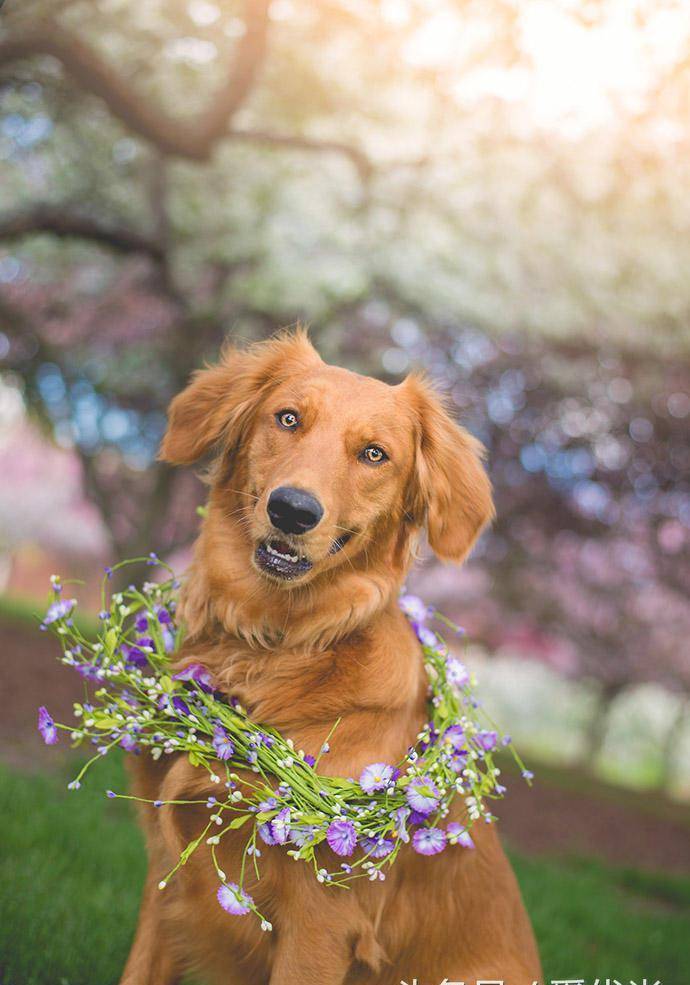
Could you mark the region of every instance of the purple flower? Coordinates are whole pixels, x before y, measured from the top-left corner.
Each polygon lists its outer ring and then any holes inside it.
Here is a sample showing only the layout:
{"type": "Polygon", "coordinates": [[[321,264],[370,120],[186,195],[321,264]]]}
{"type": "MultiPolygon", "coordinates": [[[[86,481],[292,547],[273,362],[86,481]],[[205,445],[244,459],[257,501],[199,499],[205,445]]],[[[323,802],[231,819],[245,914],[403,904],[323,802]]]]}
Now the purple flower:
{"type": "Polygon", "coordinates": [[[461,773],[465,768],[467,763],[468,753],[466,750],[460,750],[455,752],[451,755],[449,764],[452,770],[457,774],[461,773]]]}
{"type": "Polygon", "coordinates": [[[432,722],[427,723],[428,736],[428,740],[424,740],[420,741],[419,748],[421,752],[425,751],[436,742],[439,737],[438,731],[432,722]]]}
{"type": "Polygon", "coordinates": [[[450,822],[446,829],[448,840],[451,845],[457,844],[470,849],[475,847],[473,840],[465,828],[457,822],[450,822]]]}
{"type": "Polygon", "coordinates": [[[399,839],[405,843],[409,843],[410,837],[406,826],[406,822],[411,813],[409,808],[405,807],[401,807],[395,811],[394,816],[396,833],[399,839]]]}
{"type": "Polygon", "coordinates": [[[179,713],[188,716],[191,714],[189,707],[185,701],[179,696],[174,696],[172,699],[172,705],[175,710],[179,713]]]}
{"type": "Polygon", "coordinates": [[[143,668],[148,665],[148,661],[147,656],[138,646],[134,645],[123,644],[122,651],[126,661],[136,667],[143,668]]]}
{"type": "Polygon", "coordinates": [[[173,653],[175,646],[175,634],[166,626],[162,626],[161,634],[163,639],[164,648],[167,654],[173,653]]]}
{"type": "Polygon", "coordinates": [[[224,760],[230,759],[233,755],[235,751],[234,745],[227,733],[222,727],[218,726],[214,730],[212,743],[215,752],[219,759],[224,760]]]}
{"type": "Polygon", "coordinates": [[[469,683],[470,677],[469,673],[465,665],[455,658],[449,658],[446,662],[446,678],[449,684],[458,688],[464,687],[469,683]]]}
{"type": "Polygon", "coordinates": [[[62,618],[66,618],[71,612],[76,605],[76,599],[60,599],[51,603],[42,621],[43,626],[48,625],[62,618]]]}
{"type": "Polygon", "coordinates": [[[132,736],[128,734],[124,734],[121,738],[119,744],[121,747],[127,751],[133,751],[137,748],[137,744],[135,740],[132,736]]]}
{"type": "Polygon", "coordinates": [[[438,647],[438,639],[435,633],[430,629],[428,627],[415,625],[417,637],[424,647],[435,649],[438,647]]]}
{"type": "Polygon", "coordinates": [[[276,843],[281,845],[286,843],[289,837],[290,809],[286,807],[281,810],[270,822],[271,831],[276,843]]]}
{"type": "Polygon", "coordinates": [[[134,623],[135,627],[138,632],[145,632],[148,628],[148,615],[145,613],[140,613],[136,618],[134,623]]]}
{"type": "Polygon", "coordinates": [[[461,725],[456,724],[447,728],[444,734],[444,742],[451,746],[453,750],[457,751],[461,750],[465,746],[466,738],[465,732],[461,725]]]}
{"type": "Polygon", "coordinates": [[[222,908],[227,912],[233,915],[245,915],[250,912],[253,901],[252,897],[238,887],[237,883],[229,883],[226,885],[221,885],[217,892],[217,899],[222,908]]]}
{"type": "Polygon", "coordinates": [[[523,779],[524,779],[529,783],[534,777],[534,773],[528,769],[524,769],[521,774],[523,779]]]}
{"type": "Polygon", "coordinates": [[[379,859],[386,857],[393,851],[394,845],[390,839],[383,838],[363,837],[361,843],[363,850],[368,854],[370,858],[379,859]]]}
{"type": "Polygon", "coordinates": [[[415,810],[410,811],[408,822],[410,826],[415,826],[423,824],[428,820],[428,816],[415,810]]]}
{"type": "Polygon", "coordinates": [[[429,612],[427,607],[419,597],[412,595],[401,595],[398,600],[399,607],[409,619],[416,623],[422,624],[428,616],[429,612]]]}
{"type": "Polygon", "coordinates": [[[376,763],[365,767],[360,776],[359,781],[360,786],[363,791],[368,794],[385,789],[389,785],[393,778],[394,771],[392,766],[382,763],[376,763]]]}
{"type": "Polygon", "coordinates": [[[304,761],[308,766],[313,768],[316,762],[316,758],[310,754],[305,754],[304,761]]]}
{"type": "Polygon", "coordinates": [[[332,850],[339,856],[351,856],[357,843],[357,838],[355,828],[351,821],[343,819],[335,819],[328,827],[326,835],[328,843],[332,850]]]}
{"type": "Polygon", "coordinates": [[[417,853],[428,856],[435,855],[443,851],[446,846],[446,833],[441,829],[433,827],[431,828],[423,828],[416,831],[413,836],[413,848],[417,853]]]}
{"type": "Polygon", "coordinates": [[[97,665],[88,663],[79,663],[74,665],[74,670],[86,680],[99,680],[99,668],[97,665]]]}
{"type": "Polygon", "coordinates": [[[301,827],[292,827],[290,830],[290,841],[299,848],[310,842],[313,838],[316,830],[315,826],[303,826],[301,827]]]}
{"type": "Polygon", "coordinates": [[[431,814],[438,806],[440,795],[436,785],[429,777],[423,776],[413,778],[406,789],[406,798],[411,808],[418,813],[424,816],[431,814]]]}
{"type": "Polygon", "coordinates": [[[476,737],[476,740],[480,747],[485,751],[490,751],[497,745],[498,737],[496,731],[485,730],[478,733],[476,737]]]}
{"type": "Polygon", "coordinates": [[[46,745],[55,745],[58,741],[58,732],[53,720],[45,706],[41,706],[38,710],[38,729],[46,745]]]}
{"type": "Polygon", "coordinates": [[[181,671],[173,676],[174,680],[192,681],[198,684],[204,692],[211,693],[213,690],[213,679],[208,669],[203,665],[199,663],[190,663],[181,671]]]}
{"type": "Polygon", "coordinates": [[[265,822],[260,824],[257,829],[260,836],[265,843],[270,846],[273,846],[277,844],[271,826],[269,822],[265,822]]]}
{"type": "Polygon", "coordinates": [[[158,620],[161,625],[168,626],[172,624],[172,619],[170,614],[166,608],[161,606],[156,608],[156,612],[158,620]]]}

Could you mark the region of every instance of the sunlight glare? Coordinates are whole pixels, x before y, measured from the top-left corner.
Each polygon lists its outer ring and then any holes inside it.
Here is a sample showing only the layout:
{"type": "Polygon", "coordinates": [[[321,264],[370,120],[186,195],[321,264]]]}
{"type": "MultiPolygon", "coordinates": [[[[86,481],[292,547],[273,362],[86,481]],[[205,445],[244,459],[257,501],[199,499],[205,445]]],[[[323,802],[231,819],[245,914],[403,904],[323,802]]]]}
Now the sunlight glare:
{"type": "Polygon", "coordinates": [[[517,5],[516,42],[526,61],[519,68],[511,63],[510,51],[492,65],[471,58],[473,50],[481,53],[489,20],[481,23],[455,9],[436,10],[407,40],[402,55],[410,65],[447,74],[451,90],[459,103],[472,104],[488,96],[523,105],[534,125],[573,136],[614,124],[625,117],[643,111],[664,73],[690,43],[690,3],[679,3],[672,0],[605,0],[594,8],[584,0],[526,0],[517,5]]]}

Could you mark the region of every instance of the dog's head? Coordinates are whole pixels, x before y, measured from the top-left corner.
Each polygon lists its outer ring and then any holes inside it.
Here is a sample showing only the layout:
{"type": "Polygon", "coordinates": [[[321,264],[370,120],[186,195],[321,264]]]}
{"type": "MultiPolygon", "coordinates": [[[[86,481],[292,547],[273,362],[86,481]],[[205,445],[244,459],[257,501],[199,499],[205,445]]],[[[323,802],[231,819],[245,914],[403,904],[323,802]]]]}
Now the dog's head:
{"type": "Polygon", "coordinates": [[[413,375],[395,387],[324,363],[301,330],[244,349],[226,348],[219,364],[196,373],[188,387],[172,401],[160,458],[175,464],[190,464],[212,452],[211,495],[204,535],[209,562],[235,571],[231,579],[238,583],[241,565],[268,590],[293,593],[320,580],[331,583],[339,572],[383,570],[393,582],[403,577],[417,533],[425,527],[431,547],[440,558],[461,562],[493,513],[490,485],[483,467],[481,444],[450,419],[437,395],[423,379],[413,375]]]}

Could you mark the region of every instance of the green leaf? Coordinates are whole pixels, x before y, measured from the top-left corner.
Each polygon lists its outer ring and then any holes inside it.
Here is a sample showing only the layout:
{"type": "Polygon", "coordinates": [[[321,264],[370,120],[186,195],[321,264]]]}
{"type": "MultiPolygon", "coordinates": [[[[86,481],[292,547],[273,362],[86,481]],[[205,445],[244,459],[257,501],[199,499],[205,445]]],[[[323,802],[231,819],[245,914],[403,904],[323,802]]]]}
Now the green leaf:
{"type": "Polygon", "coordinates": [[[174,688],[174,684],[171,678],[167,675],[162,675],[159,679],[160,687],[167,693],[171,693],[174,688]]]}
{"type": "Polygon", "coordinates": [[[115,718],[107,716],[103,716],[94,721],[95,727],[106,730],[118,727],[121,723],[116,720],[115,718]]]}
{"type": "Polygon", "coordinates": [[[190,751],[188,754],[188,760],[192,766],[197,766],[202,765],[203,759],[194,751],[190,751]]]}
{"type": "Polygon", "coordinates": [[[257,820],[261,823],[269,820],[278,813],[277,809],[272,811],[265,811],[257,813],[256,816],[257,820]]]}
{"type": "Polygon", "coordinates": [[[188,859],[195,850],[199,845],[201,841],[201,836],[190,842],[180,854],[180,864],[185,864],[188,859]]]}
{"type": "Polygon", "coordinates": [[[241,827],[250,819],[251,815],[247,814],[235,818],[229,823],[228,827],[233,830],[239,829],[241,827]]]}
{"type": "Polygon", "coordinates": [[[328,779],[329,785],[344,789],[351,789],[359,791],[359,786],[345,778],[337,777],[329,777],[328,779]]]}

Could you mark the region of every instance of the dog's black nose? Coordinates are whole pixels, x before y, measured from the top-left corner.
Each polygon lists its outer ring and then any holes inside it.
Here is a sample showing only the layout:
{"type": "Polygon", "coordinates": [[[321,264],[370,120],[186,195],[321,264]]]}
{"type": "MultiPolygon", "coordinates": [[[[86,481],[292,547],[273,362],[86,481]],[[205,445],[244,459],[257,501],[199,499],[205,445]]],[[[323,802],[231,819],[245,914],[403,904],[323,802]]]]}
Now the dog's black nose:
{"type": "Polygon", "coordinates": [[[282,532],[292,534],[302,534],[317,526],[323,515],[323,508],[317,499],[311,494],[303,490],[292,487],[279,487],[270,494],[267,506],[267,511],[272,524],[282,532]]]}

